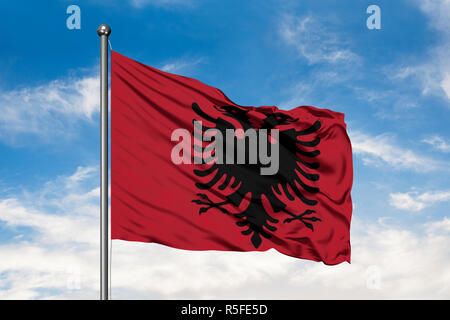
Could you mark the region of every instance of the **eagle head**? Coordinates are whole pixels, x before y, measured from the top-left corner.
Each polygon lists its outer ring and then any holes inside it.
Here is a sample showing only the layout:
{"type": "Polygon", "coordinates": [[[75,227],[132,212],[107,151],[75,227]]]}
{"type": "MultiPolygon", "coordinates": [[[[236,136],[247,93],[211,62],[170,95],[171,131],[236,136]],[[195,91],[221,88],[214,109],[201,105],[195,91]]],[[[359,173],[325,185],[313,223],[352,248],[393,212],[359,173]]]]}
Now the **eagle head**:
{"type": "Polygon", "coordinates": [[[274,128],[281,125],[284,125],[292,123],[298,120],[293,118],[288,115],[279,112],[275,112],[275,113],[266,114],[266,116],[263,120],[263,124],[262,127],[265,128],[274,128]]]}
{"type": "Polygon", "coordinates": [[[246,114],[250,111],[248,110],[231,105],[227,105],[225,106],[221,106],[217,107],[217,105],[215,108],[222,113],[227,116],[237,119],[242,119],[247,116],[246,114]]]}

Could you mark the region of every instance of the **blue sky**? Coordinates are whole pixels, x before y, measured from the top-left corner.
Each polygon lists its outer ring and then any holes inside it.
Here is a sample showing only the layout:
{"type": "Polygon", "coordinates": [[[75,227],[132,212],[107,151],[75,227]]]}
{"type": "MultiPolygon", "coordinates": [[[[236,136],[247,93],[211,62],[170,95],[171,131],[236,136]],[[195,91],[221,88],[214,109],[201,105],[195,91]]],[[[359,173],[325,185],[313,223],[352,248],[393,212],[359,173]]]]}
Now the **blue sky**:
{"type": "Polygon", "coordinates": [[[113,243],[112,298],[450,298],[450,256],[446,244],[450,239],[450,132],[448,125],[450,118],[450,3],[444,0],[406,1],[235,1],[163,0],[93,1],[1,2],[0,9],[4,14],[0,24],[0,220],[0,298],[98,298],[98,158],[99,136],[98,91],[99,41],[96,31],[99,24],[107,23],[112,27],[111,44],[114,50],[146,64],[171,72],[193,77],[223,90],[230,99],[241,105],[275,105],[285,108],[308,105],[344,112],[354,152],[354,184],[352,195],[355,207],[352,228],[353,263],[330,268],[320,264],[296,260],[273,252],[248,254],[203,252],[188,253],[152,244],[113,243]],[[366,28],[367,7],[373,3],[381,8],[381,31],[366,28]],[[81,30],[68,30],[66,8],[73,3],[81,8],[81,30]],[[178,270],[179,260],[187,266],[185,270],[178,270]]]}

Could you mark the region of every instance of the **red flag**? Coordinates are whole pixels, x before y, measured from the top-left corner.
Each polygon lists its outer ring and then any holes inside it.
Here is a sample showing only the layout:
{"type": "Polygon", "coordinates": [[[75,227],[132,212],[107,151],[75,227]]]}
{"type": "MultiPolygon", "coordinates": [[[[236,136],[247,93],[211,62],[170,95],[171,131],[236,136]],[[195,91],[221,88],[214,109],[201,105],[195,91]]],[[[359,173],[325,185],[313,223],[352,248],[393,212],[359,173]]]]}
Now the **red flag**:
{"type": "Polygon", "coordinates": [[[353,176],[351,147],[342,113],[305,106],[286,111],[273,107],[243,107],[232,102],[219,90],[193,79],[164,72],[137,62],[112,51],[111,110],[111,234],[113,239],[158,243],[177,248],[191,250],[263,251],[273,248],[286,255],[334,264],[350,260],[350,226],[352,207],[350,194],[353,176]]]}

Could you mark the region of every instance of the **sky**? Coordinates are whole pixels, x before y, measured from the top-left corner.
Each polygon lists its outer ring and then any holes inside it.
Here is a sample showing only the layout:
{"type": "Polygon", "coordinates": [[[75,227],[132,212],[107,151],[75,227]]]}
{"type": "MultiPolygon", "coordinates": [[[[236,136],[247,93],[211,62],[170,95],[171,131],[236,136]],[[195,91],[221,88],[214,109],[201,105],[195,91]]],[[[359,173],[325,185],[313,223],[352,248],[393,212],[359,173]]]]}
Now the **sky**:
{"type": "Polygon", "coordinates": [[[250,106],[279,106],[285,110],[306,104],[344,113],[353,149],[354,181],[352,196],[354,207],[351,229],[352,262],[334,266],[288,257],[274,251],[246,253],[230,252],[189,252],[153,244],[112,241],[111,276],[112,299],[450,299],[450,128],[450,0],[293,1],[289,0],[243,1],[192,0],[30,1],[1,1],[0,47],[0,299],[99,299],[99,39],[95,29],[105,22],[113,28],[110,39],[113,50],[143,63],[166,71],[189,76],[221,89],[235,103],[250,106]],[[66,9],[71,5],[78,5],[81,15],[81,29],[68,29],[66,9]],[[378,5],[381,11],[381,29],[368,29],[366,22],[370,15],[366,11],[370,5],[378,5]]]}

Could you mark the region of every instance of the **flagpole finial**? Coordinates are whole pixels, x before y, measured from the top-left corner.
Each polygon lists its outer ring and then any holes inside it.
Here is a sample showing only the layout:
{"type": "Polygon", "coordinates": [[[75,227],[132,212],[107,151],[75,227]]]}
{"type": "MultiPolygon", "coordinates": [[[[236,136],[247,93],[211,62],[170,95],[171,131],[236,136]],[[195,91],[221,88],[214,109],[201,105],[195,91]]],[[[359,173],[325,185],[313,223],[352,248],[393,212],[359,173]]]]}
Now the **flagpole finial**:
{"type": "Polygon", "coordinates": [[[98,27],[97,32],[99,36],[105,35],[108,36],[111,34],[111,29],[108,25],[104,24],[102,24],[98,27]]]}

